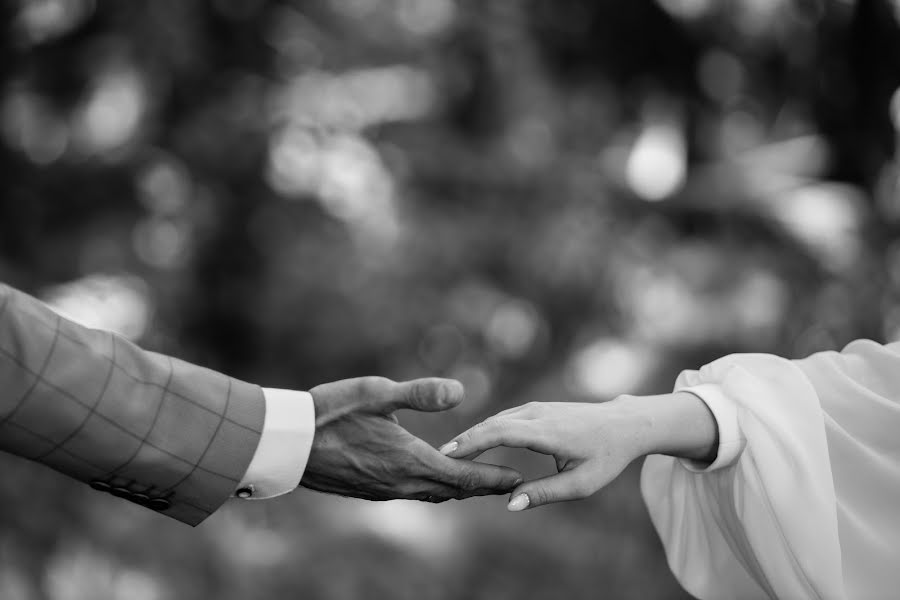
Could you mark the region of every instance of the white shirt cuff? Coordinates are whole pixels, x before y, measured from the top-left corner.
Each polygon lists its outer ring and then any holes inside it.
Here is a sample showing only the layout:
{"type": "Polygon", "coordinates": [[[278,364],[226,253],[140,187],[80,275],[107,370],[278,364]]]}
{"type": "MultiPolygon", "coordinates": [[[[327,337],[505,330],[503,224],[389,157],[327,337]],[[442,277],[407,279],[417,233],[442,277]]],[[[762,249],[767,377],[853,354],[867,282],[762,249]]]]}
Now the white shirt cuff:
{"type": "Polygon", "coordinates": [[[307,392],[279,389],[263,388],[266,406],[263,428],[257,448],[249,466],[235,493],[237,497],[244,499],[265,499],[285,494],[292,491],[299,485],[309,457],[315,429],[315,411],[311,395],[307,392]]]}
{"type": "Polygon", "coordinates": [[[732,464],[739,456],[745,445],[745,440],[740,430],[736,404],[726,396],[718,384],[701,384],[694,386],[675,389],[679,392],[689,392],[700,398],[707,406],[713,415],[717,425],[718,433],[718,442],[716,459],[711,463],[687,459],[679,459],[682,465],[690,471],[697,473],[714,471],[732,464]]]}

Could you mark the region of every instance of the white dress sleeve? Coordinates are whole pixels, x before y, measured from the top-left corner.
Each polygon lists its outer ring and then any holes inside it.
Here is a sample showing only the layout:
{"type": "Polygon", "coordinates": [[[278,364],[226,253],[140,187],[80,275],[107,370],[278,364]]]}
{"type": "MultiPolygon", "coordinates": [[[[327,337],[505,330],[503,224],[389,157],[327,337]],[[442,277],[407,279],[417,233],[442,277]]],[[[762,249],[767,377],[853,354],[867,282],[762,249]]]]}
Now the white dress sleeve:
{"type": "Polygon", "coordinates": [[[705,401],[715,416],[719,430],[719,447],[716,462],[706,466],[665,456],[648,456],[643,467],[641,488],[653,522],[663,542],[670,568],[688,593],[704,600],[754,599],[758,598],[844,600],[894,598],[900,589],[900,344],[885,346],[869,341],[856,341],[840,352],[824,352],[796,362],[764,354],[729,355],[696,371],[685,371],[679,378],[674,389],[690,391],[705,401]]]}

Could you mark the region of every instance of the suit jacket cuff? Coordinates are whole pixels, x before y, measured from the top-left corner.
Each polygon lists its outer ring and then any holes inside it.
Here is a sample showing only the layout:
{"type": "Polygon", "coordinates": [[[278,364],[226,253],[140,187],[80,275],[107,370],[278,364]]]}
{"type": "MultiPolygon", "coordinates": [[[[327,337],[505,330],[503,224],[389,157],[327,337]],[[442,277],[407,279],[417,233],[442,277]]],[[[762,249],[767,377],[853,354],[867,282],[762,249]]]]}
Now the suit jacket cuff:
{"type": "Polygon", "coordinates": [[[311,395],[306,392],[279,389],[263,388],[266,409],[262,433],[255,454],[234,495],[244,499],[263,499],[278,496],[292,491],[298,486],[306,466],[312,445],[315,427],[315,411],[311,395]]]}

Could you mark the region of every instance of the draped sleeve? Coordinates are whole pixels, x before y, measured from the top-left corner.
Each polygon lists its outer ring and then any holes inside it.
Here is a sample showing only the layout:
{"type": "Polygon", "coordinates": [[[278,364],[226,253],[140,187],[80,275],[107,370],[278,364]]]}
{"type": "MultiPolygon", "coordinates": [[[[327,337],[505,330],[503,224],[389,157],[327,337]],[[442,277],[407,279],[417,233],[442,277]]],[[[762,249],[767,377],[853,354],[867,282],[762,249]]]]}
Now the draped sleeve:
{"type": "Polygon", "coordinates": [[[716,460],[708,466],[660,455],[648,456],[642,470],[641,489],[653,523],[664,545],[670,568],[688,593],[705,600],[773,598],[839,600],[895,598],[900,588],[900,343],[886,346],[860,339],[839,352],[824,352],[796,361],[763,354],[732,355],[680,375],[674,389],[696,394],[708,405],[718,424],[719,444],[716,460]]]}

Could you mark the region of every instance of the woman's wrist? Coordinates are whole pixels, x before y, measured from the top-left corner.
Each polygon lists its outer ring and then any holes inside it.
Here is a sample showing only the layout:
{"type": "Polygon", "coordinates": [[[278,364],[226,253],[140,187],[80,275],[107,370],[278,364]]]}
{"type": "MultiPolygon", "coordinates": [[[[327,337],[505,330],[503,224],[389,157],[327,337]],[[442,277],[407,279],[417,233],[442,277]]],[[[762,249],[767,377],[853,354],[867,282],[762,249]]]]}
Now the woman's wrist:
{"type": "Polygon", "coordinates": [[[717,453],[718,439],[718,430],[715,418],[705,403],[697,396],[688,392],[676,392],[668,394],[648,396],[622,396],[613,401],[620,405],[626,414],[630,414],[637,433],[637,449],[642,455],[653,454],[662,454],[704,462],[714,462],[717,453]]]}

